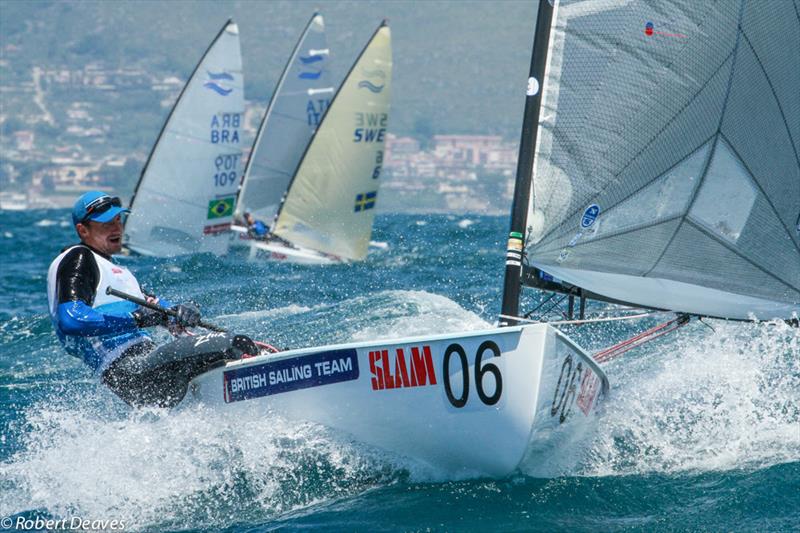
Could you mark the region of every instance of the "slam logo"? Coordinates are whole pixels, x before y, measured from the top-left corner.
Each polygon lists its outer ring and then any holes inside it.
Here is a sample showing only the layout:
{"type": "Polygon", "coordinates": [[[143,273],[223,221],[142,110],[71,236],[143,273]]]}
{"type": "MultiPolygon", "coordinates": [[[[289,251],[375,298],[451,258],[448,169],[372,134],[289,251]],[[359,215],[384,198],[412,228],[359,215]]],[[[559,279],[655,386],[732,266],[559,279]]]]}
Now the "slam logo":
{"type": "Polygon", "coordinates": [[[207,71],[208,80],[204,83],[204,87],[213,91],[222,96],[228,96],[233,91],[232,82],[234,81],[234,77],[230,74],[226,72],[215,73],[210,71],[207,71]]]}
{"type": "Polygon", "coordinates": [[[369,70],[363,69],[362,73],[365,77],[381,81],[374,82],[367,79],[363,80],[358,83],[358,88],[366,89],[376,94],[382,92],[385,86],[385,81],[386,75],[384,71],[380,70],[369,70]]]}
{"type": "Polygon", "coordinates": [[[382,390],[436,385],[437,381],[430,346],[425,345],[421,346],[412,346],[408,352],[402,347],[369,351],[369,359],[371,378],[371,390],[382,390]]]}
{"type": "Polygon", "coordinates": [[[320,78],[324,69],[324,65],[323,63],[325,56],[329,54],[329,49],[324,49],[320,50],[310,49],[307,56],[299,56],[302,71],[298,75],[298,79],[312,80],[316,80],[320,78]]]}

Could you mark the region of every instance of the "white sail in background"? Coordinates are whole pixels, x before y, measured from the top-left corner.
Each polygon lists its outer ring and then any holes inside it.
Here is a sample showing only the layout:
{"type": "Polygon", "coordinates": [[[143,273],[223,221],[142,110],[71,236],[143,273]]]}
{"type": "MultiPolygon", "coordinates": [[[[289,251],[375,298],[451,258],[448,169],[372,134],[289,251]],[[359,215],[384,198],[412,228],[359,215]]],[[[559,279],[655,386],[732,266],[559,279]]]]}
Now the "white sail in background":
{"type": "Polygon", "coordinates": [[[241,167],[241,131],[244,109],[242,66],[238,26],[229,20],[212,43],[193,73],[170,114],[145,167],[131,203],[131,213],[125,225],[125,241],[128,248],[143,255],[170,256],[200,252],[226,253],[229,240],[228,235],[217,235],[227,231],[232,220],[241,167]]]}
{"type": "Polygon", "coordinates": [[[366,256],[370,239],[383,159],[383,151],[389,112],[392,68],[390,31],[385,21],[375,33],[339,89],[311,142],[299,166],[273,228],[273,233],[294,244],[350,260],[360,260],[366,256]]]}
{"type": "Polygon", "coordinates": [[[565,0],[556,4],[550,36],[535,157],[531,208],[528,217],[528,263],[562,280],[598,294],[642,306],[737,319],[787,317],[800,311],[800,24],[796,3],[662,1],[657,3],[565,0]]]}
{"type": "Polygon", "coordinates": [[[248,161],[236,208],[237,218],[249,211],[258,219],[271,223],[309,142],[329,105],[334,93],[330,68],[330,52],[327,44],[323,16],[317,13],[310,20],[287,64],[266,111],[248,161]]]}

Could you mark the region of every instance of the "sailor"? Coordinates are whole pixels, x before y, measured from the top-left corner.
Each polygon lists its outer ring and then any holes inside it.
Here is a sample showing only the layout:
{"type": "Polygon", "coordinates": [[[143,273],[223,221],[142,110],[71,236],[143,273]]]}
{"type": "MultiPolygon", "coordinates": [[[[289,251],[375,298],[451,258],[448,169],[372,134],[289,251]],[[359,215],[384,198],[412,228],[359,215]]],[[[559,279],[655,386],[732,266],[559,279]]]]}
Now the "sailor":
{"type": "Polygon", "coordinates": [[[247,212],[244,214],[246,225],[248,229],[248,233],[252,237],[258,239],[265,239],[268,233],[268,229],[264,222],[260,220],[255,219],[251,213],[247,212]]]}
{"type": "Polygon", "coordinates": [[[225,361],[259,353],[257,347],[247,336],[222,333],[183,337],[158,347],[145,328],[163,325],[175,335],[186,333],[185,328],[197,326],[202,318],[198,308],[189,304],[171,305],[163,300],[159,303],[175,312],[173,319],[164,313],[143,307],[106,293],[108,286],[157,304],[158,299],[151,295],[145,295],[136,279],[128,269],[114,262],[112,255],[121,251],[122,229],[121,217],[130,211],[121,207],[120,199],[98,191],[84,193],[75,203],[72,212],[72,220],[81,243],[66,247],[52,262],[48,272],[48,295],[50,315],[58,338],[69,354],[81,358],[113,392],[130,405],[172,407],[182,399],[192,378],[225,361]]]}

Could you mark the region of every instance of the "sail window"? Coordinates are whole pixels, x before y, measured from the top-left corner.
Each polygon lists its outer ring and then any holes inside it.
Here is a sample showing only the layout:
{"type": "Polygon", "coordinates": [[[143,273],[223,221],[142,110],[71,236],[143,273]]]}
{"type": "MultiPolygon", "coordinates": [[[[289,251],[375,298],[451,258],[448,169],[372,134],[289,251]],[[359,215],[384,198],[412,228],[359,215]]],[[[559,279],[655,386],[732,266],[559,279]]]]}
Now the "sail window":
{"type": "Polygon", "coordinates": [[[693,193],[697,186],[710,145],[710,141],[695,151],[671,169],[638,192],[617,205],[611,207],[599,217],[599,227],[595,235],[606,234],[660,221],[681,215],[685,212],[693,193]]]}
{"type": "Polygon", "coordinates": [[[755,203],[757,192],[745,167],[723,139],[719,138],[713,158],[695,202],[689,213],[690,218],[701,224],[718,235],[733,243],[737,242],[748,219],[755,203]]]}

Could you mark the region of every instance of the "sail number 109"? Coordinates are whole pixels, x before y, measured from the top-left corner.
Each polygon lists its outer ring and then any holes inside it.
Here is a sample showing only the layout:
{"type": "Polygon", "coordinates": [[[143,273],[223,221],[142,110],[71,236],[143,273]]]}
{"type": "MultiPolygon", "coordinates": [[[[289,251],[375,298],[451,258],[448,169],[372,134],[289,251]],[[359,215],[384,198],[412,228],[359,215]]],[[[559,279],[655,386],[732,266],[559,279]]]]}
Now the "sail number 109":
{"type": "Polygon", "coordinates": [[[221,187],[232,186],[237,180],[238,172],[239,154],[224,154],[216,156],[214,163],[216,171],[214,175],[214,183],[216,187],[221,187]]]}
{"type": "MultiPolygon", "coordinates": [[[[469,399],[470,389],[469,365],[467,355],[463,347],[456,343],[452,343],[445,351],[443,359],[443,375],[445,391],[448,400],[455,408],[463,408],[469,399]],[[462,388],[460,396],[456,397],[453,392],[451,382],[450,372],[453,356],[457,357],[461,367],[462,388]]],[[[486,340],[479,346],[475,355],[474,366],[474,378],[476,391],[482,403],[489,406],[494,405],[501,399],[503,384],[502,376],[498,366],[490,362],[483,363],[484,354],[488,351],[494,357],[501,357],[501,352],[497,344],[490,340],[486,340]],[[494,392],[490,395],[486,394],[484,386],[484,379],[490,373],[495,383],[494,392]]]]}

